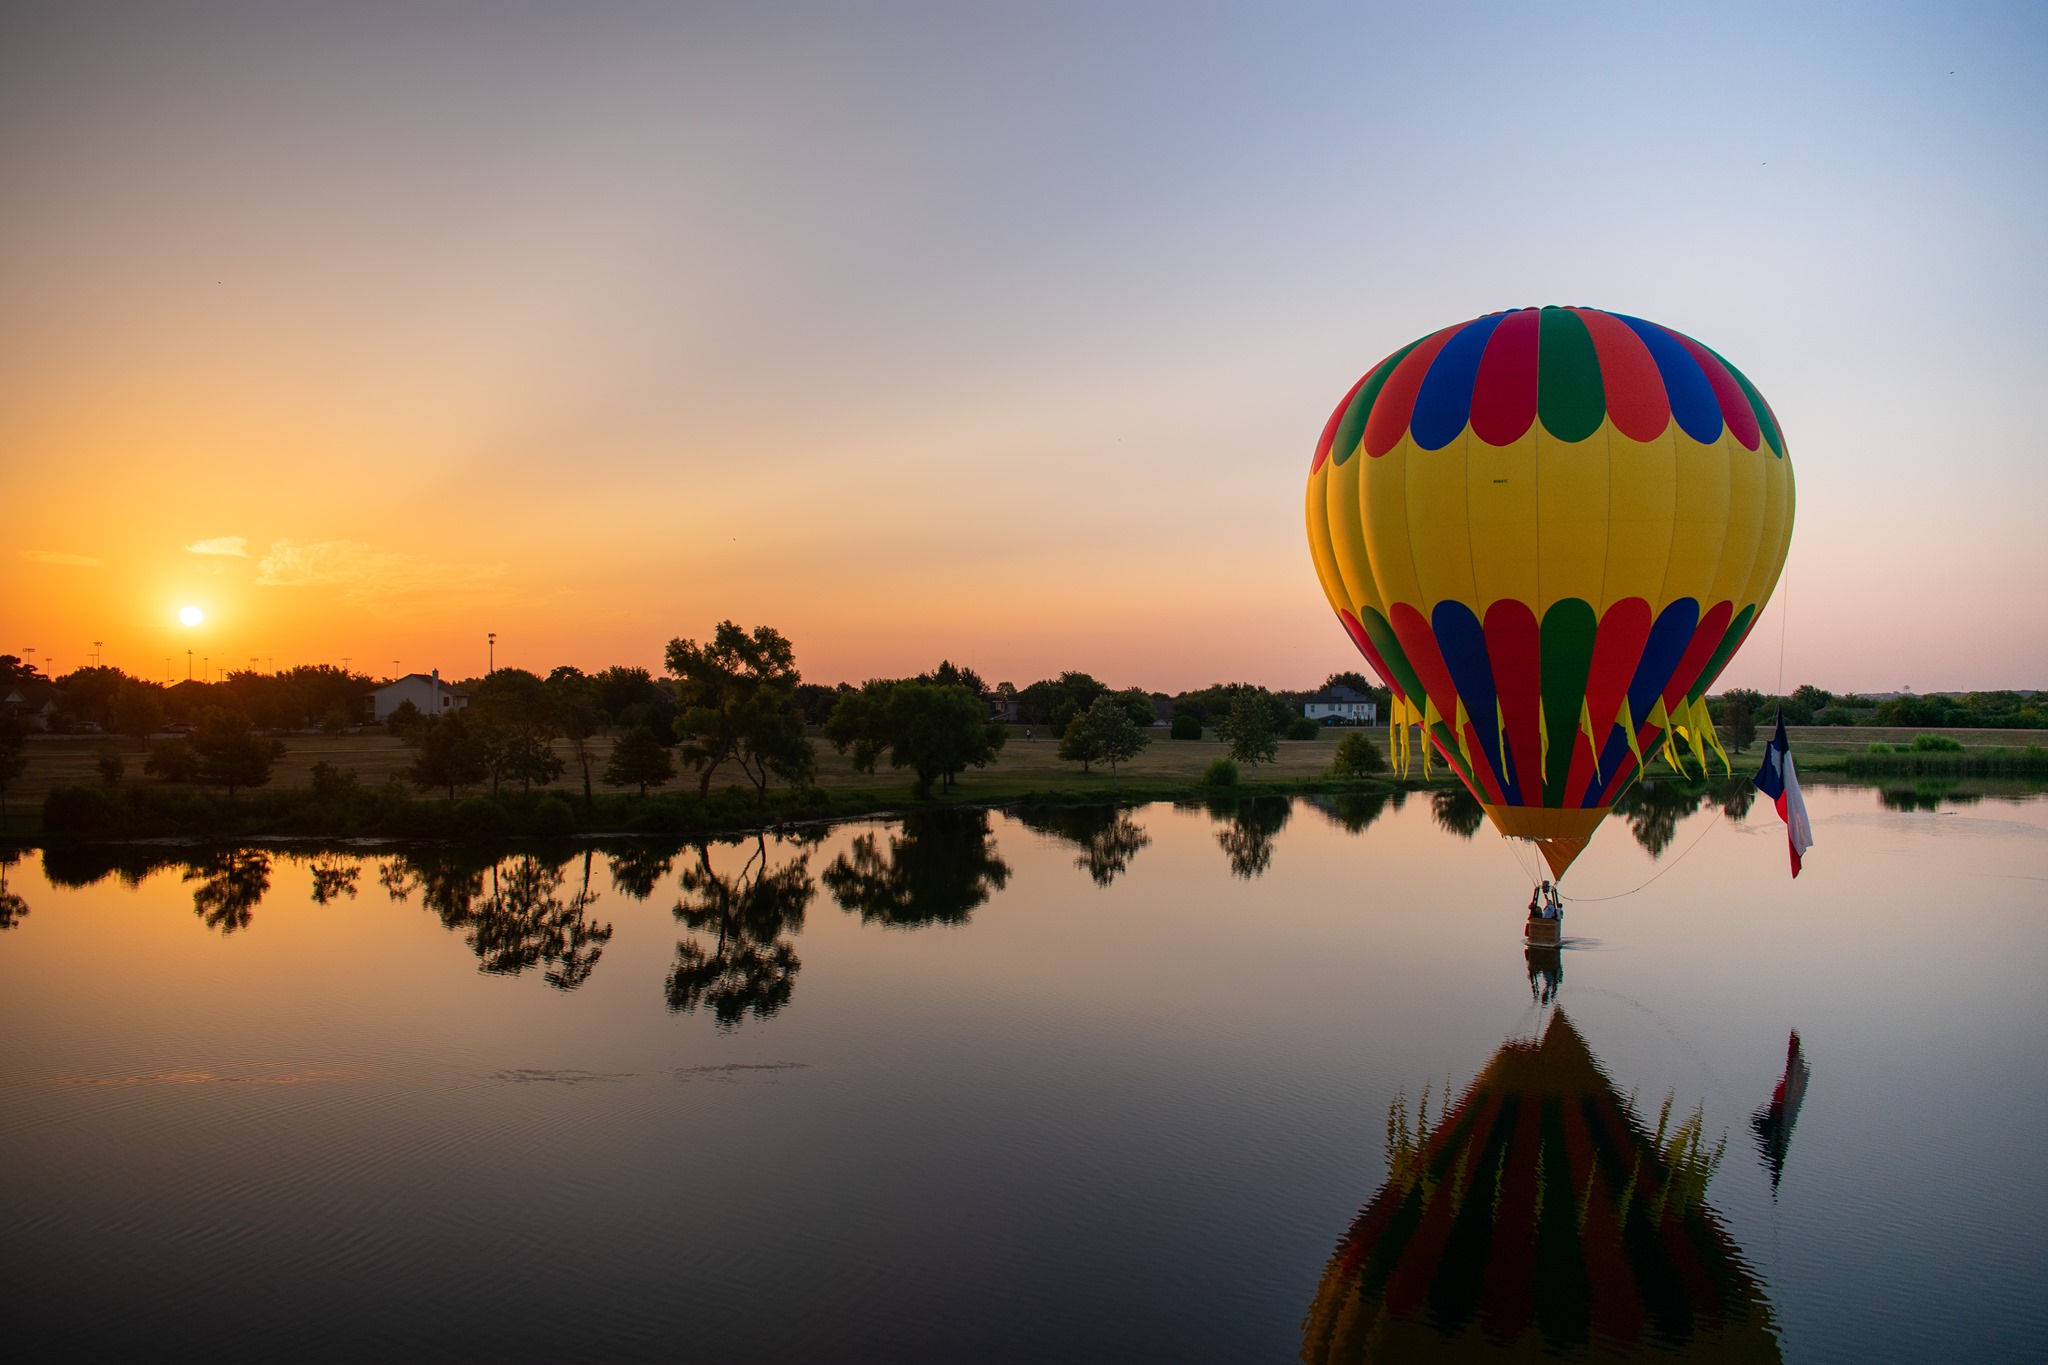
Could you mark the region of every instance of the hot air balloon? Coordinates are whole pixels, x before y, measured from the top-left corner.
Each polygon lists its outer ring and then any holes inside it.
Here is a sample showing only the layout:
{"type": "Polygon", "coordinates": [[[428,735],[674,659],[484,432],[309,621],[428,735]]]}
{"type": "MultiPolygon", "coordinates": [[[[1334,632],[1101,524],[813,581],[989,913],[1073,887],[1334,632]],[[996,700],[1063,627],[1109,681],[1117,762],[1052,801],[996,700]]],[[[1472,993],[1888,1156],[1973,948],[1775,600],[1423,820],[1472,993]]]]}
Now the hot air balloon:
{"type": "Polygon", "coordinates": [[[1393,352],[1356,383],[1332,413],[1317,445],[1307,488],[1308,541],[1324,591],[1351,638],[1394,695],[1390,725],[1397,765],[1407,766],[1409,725],[1422,728],[1425,767],[1436,754],[1454,769],[1504,836],[1533,841],[1560,878],[1613,804],[1660,751],[1677,767],[1681,743],[1703,765],[1719,747],[1703,697],[1755,623],[1777,580],[1788,549],[1794,506],[1793,474],[1779,423],[1755,385],[1717,353],[1689,337],[1635,317],[1570,306],[1492,313],[1442,329],[1393,352]]]}
{"type": "Polygon", "coordinates": [[[1329,1262],[1305,1320],[1301,1360],[1316,1365],[1364,1365],[1368,1362],[1530,1361],[1568,1359],[1745,1362],[1773,1365],[1782,1359],[1771,1307],[1751,1268],[1704,1196],[1722,1147],[1706,1145],[1702,1114],[1672,1124],[1668,1101],[1655,1133],[1619,1095],[1563,1011],[1553,1011],[1539,1040],[1510,1040],[1431,1129],[1425,1108],[1414,1130],[1400,1101],[1389,1114],[1389,1178],[1359,1214],[1329,1262]]]}

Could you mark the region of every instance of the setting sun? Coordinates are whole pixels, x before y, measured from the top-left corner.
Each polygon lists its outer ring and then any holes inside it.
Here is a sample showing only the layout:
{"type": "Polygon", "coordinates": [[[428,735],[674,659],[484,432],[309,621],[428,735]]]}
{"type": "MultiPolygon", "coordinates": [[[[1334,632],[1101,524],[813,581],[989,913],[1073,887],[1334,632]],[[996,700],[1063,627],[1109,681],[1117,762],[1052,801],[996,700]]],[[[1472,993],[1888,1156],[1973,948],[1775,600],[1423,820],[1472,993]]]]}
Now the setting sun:
{"type": "Polygon", "coordinates": [[[204,621],[204,612],[196,606],[186,606],[179,611],[178,618],[181,623],[188,627],[195,627],[204,621]]]}

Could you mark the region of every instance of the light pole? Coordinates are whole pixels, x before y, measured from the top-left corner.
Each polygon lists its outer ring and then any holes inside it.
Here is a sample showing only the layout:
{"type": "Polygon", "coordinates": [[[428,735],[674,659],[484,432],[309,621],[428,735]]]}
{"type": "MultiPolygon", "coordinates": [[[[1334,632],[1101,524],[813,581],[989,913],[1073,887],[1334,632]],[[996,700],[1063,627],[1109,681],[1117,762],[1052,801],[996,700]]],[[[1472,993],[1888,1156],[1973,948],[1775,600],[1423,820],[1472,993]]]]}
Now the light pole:
{"type": "Polygon", "coordinates": [[[193,681],[192,664],[193,652],[189,647],[187,652],[188,664],[188,681],[193,681]]]}
{"type": "Polygon", "coordinates": [[[487,632],[487,676],[495,671],[494,658],[495,632],[487,632]]]}
{"type": "Polygon", "coordinates": [[[95,652],[95,667],[103,666],[103,641],[94,640],[95,652]]]}

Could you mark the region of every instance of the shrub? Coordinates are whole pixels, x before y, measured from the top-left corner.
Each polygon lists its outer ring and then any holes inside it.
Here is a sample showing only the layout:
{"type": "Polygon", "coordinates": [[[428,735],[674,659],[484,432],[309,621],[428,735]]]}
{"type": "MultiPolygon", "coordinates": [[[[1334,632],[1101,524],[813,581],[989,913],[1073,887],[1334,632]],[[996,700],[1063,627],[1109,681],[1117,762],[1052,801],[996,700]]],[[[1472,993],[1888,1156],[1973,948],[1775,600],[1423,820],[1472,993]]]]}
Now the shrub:
{"type": "Polygon", "coordinates": [[[566,800],[558,795],[551,795],[540,802],[534,810],[530,824],[532,833],[544,836],[566,836],[575,832],[576,821],[574,811],[566,800]]]}
{"type": "Polygon", "coordinates": [[[112,795],[103,789],[77,786],[59,786],[52,789],[45,799],[43,813],[45,833],[96,836],[114,833],[120,821],[119,811],[112,795]]]}
{"type": "Polygon", "coordinates": [[[1175,715],[1172,720],[1169,733],[1172,740],[1201,740],[1203,733],[1202,724],[1196,716],[1184,712],[1175,715]]]}
{"type": "Polygon", "coordinates": [[[1362,731],[1354,731],[1343,738],[1337,745],[1330,772],[1333,777],[1361,777],[1386,770],[1386,760],[1370,736],[1362,731]]]}
{"type": "Polygon", "coordinates": [[[1915,737],[1910,750],[1917,752],[1961,752],[1964,746],[1953,738],[1941,735],[1922,734],[1915,737]]]}
{"type": "Polygon", "coordinates": [[[1210,763],[1205,770],[1202,779],[1204,785],[1218,787],[1236,786],[1239,779],[1239,770],[1237,764],[1229,758],[1219,758],[1210,763]]]}
{"type": "Polygon", "coordinates": [[[188,738],[153,741],[145,765],[144,772],[168,782],[188,783],[194,780],[199,770],[199,755],[188,738]]]}
{"type": "Polygon", "coordinates": [[[354,769],[342,770],[323,759],[315,764],[311,772],[311,789],[315,798],[324,802],[341,799],[355,792],[358,786],[358,776],[354,769]]]}
{"type": "Polygon", "coordinates": [[[1867,746],[1866,753],[1873,755],[1883,755],[1895,752],[1892,745],[1880,742],[1873,742],[1867,746]]]}
{"type": "Polygon", "coordinates": [[[104,783],[110,786],[119,782],[125,774],[125,764],[121,754],[109,749],[99,755],[96,764],[97,769],[104,783]]]}
{"type": "Polygon", "coordinates": [[[455,828],[459,835],[466,837],[498,835],[506,832],[507,820],[504,812],[495,801],[480,797],[465,798],[455,805],[453,816],[455,828]]]}
{"type": "Polygon", "coordinates": [[[1288,722],[1285,732],[1285,738],[1292,741],[1311,741],[1317,739],[1320,735],[1322,727],[1318,721],[1306,716],[1295,716],[1288,722]]]}

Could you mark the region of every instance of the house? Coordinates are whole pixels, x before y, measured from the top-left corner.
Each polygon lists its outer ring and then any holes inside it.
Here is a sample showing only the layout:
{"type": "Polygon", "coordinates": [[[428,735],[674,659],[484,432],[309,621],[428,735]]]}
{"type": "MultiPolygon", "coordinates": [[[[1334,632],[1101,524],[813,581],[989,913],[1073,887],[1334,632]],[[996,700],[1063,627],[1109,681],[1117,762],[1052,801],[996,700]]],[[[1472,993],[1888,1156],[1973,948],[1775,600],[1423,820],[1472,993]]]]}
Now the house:
{"type": "Polygon", "coordinates": [[[382,722],[409,700],[422,715],[434,716],[466,709],[470,699],[467,693],[442,681],[437,670],[431,675],[413,673],[378,688],[368,694],[372,721],[382,722]]]}
{"type": "Polygon", "coordinates": [[[1376,704],[1369,697],[1346,685],[1339,684],[1310,695],[1304,702],[1303,715],[1323,723],[1344,722],[1371,724],[1376,721],[1376,704]]]}
{"type": "Polygon", "coordinates": [[[46,682],[16,682],[2,685],[6,690],[0,694],[0,704],[32,730],[45,731],[50,730],[59,711],[62,695],[58,688],[46,682]]]}

